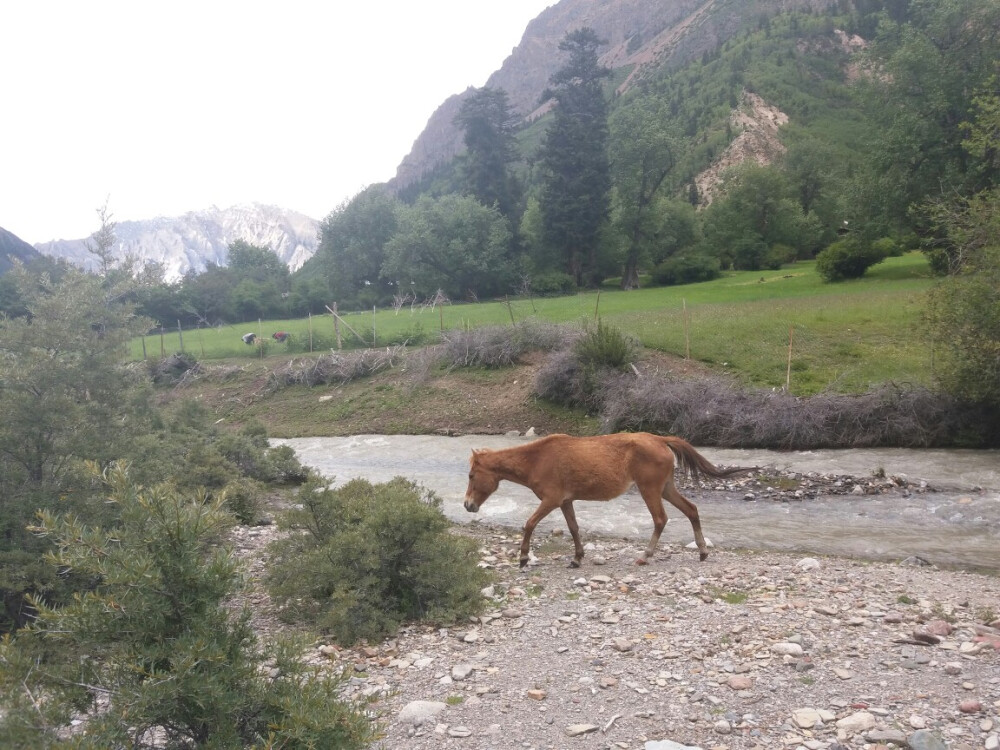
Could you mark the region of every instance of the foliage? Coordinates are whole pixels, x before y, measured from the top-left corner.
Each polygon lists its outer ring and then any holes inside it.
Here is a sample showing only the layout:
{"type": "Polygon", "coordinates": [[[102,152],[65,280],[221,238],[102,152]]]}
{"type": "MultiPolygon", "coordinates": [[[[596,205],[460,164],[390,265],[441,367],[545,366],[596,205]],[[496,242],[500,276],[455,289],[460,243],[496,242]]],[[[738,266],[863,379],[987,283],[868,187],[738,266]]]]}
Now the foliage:
{"type": "Polygon", "coordinates": [[[938,379],[948,392],[961,399],[1000,408],[1000,240],[1000,188],[978,194],[946,211],[941,206],[937,218],[948,241],[954,271],[935,286],[930,295],[926,316],[929,335],[937,352],[943,355],[937,371],[938,379]]]}
{"type": "Polygon", "coordinates": [[[861,239],[845,238],[834,243],[818,254],[816,260],[816,270],[825,281],[834,282],[859,278],[873,265],[880,263],[886,258],[884,244],[868,243],[861,239]]]}
{"type": "Polygon", "coordinates": [[[525,353],[533,351],[548,351],[566,346],[572,338],[563,328],[534,321],[528,321],[512,326],[491,326],[472,329],[451,331],[444,334],[441,356],[446,365],[454,367],[478,367],[497,368],[511,366],[525,353]]]}
{"type": "Polygon", "coordinates": [[[514,133],[518,122],[509,104],[506,90],[483,87],[475,90],[464,99],[455,121],[464,131],[465,154],[461,158],[466,191],[485,206],[496,206],[500,213],[516,225],[516,211],[519,201],[519,189],[510,167],[517,156],[514,133]]]}
{"type": "Polygon", "coordinates": [[[584,366],[596,368],[622,369],[628,366],[636,357],[641,346],[636,339],[624,333],[616,327],[605,324],[601,319],[595,325],[589,326],[573,347],[576,355],[584,366]]]}
{"type": "Polygon", "coordinates": [[[129,339],[144,330],[149,323],[137,316],[129,300],[134,286],[128,279],[95,277],[74,269],[65,269],[57,282],[45,273],[36,276],[20,266],[9,273],[28,314],[14,318],[0,318],[0,496],[0,594],[5,609],[0,613],[0,629],[22,622],[24,592],[57,596],[77,582],[72,575],[57,580],[42,568],[27,561],[40,555],[46,543],[24,531],[36,509],[70,508],[82,518],[94,520],[106,516],[108,509],[92,492],[80,473],[80,463],[90,459],[104,464],[128,451],[137,434],[148,428],[152,416],[141,384],[119,365],[129,339]],[[65,499],[72,490],[73,500],[65,499]]]}
{"type": "MultiPolygon", "coordinates": [[[[389,279],[383,278],[381,272],[386,256],[386,245],[397,229],[397,215],[400,203],[381,186],[371,186],[342,204],[325,219],[321,226],[319,247],[315,256],[305,263],[298,275],[303,278],[321,280],[332,299],[322,300],[326,304],[337,300],[339,308],[366,307],[372,304],[384,304],[391,299],[394,291],[389,279]]],[[[324,312],[322,306],[312,312],[324,312]]]]}
{"type": "Polygon", "coordinates": [[[717,258],[701,255],[694,254],[690,255],[679,255],[668,258],[653,268],[652,277],[655,283],[668,286],[708,281],[719,277],[720,273],[719,262],[717,258]]]}
{"type": "Polygon", "coordinates": [[[665,185],[666,180],[678,163],[684,144],[678,125],[670,117],[665,101],[644,96],[617,108],[610,121],[610,160],[616,191],[616,222],[626,243],[625,259],[621,285],[623,289],[638,288],[639,263],[651,257],[656,239],[656,198],[665,185]]]}
{"type": "Polygon", "coordinates": [[[487,583],[487,573],[478,566],[476,544],[448,533],[450,524],[441,512],[439,497],[399,477],[389,482],[375,485],[365,480],[354,480],[335,490],[317,479],[305,484],[300,493],[301,508],[290,511],[282,523],[294,533],[272,545],[273,563],[268,575],[268,587],[287,617],[308,621],[332,633],[338,642],[346,645],[365,639],[372,641],[392,635],[403,621],[420,619],[432,622],[451,622],[478,613],[483,605],[481,590],[487,583]]]}
{"type": "Polygon", "coordinates": [[[597,52],[602,43],[590,27],[568,33],[558,47],[570,57],[550,79],[551,87],[546,97],[555,100],[554,115],[546,133],[539,157],[543,173],[539,200],[543,221],[544,243],[554,250],[560,269],[570,274],[578,286],[594,286],[601,280],[601,235],[609,213],[610,168],[607,150],[608,134],[607,107],[601,82],[610,75],[610,71],[599,64],[597,52]]]}
{"type": "Polygon", "coordinates": [[[0,642],[0,677],[6,710],[0,721],[0,745],[13,748],[51,747],[63,744],[83,748],[213,747],[362,748],[372,739],[372,729],[361,708],[339,697],[340,680],[305,668],[300,649],[290,642],[261,647],[252,631],[248,609],[231,613],[226,600],[238,591],[239,565],[219,541],[231,517],[223,509],[223,499],[181,495],[164,486],[141,490],[131,483],[124,467],[114,466],[105,473],[110,502],[118,506],[121,522],[110,528],[87,527],[74,518],[42,513],[37,531],[55,541],[51,562],[61,570],[78,570],[92,578],[95,587],[56,609],[37,599],[38,619],[28,628],[0,642]],[[64,737],[71,716],[86,710],[86,720],[64,737]]]}
{"type": "Polygon", "coordinates": [[[399,294],[410,291],[420,297],[433,297],[439,289],[449,298],[476,299],[502,293],[512,286],[513,267],[509,257],[511,234],[510,224],[495,207],[486,207],[473,198],[451,195],[436,199],[423,196],[413,206],[400,209],[398,230],[385,245],[386,258],[381,270],[381,277],[392,280],[399,294]]]}
{"type": "Polygon", "coordinates": [[[976,420],[969,409],[931,389],[882,385],[857,395],[822,393],[803,400],[783,391],[748,389],[729,379],[714,377],[690,377],[681,379],[648,374],[644,377],[618,381],[602,398],[602,431],[648,431],[678,435],[697,444],[744,448],[813,449],[832,447],[937,447],[972,440],[975,445],[998,436],[975,433],[976,420]]]}

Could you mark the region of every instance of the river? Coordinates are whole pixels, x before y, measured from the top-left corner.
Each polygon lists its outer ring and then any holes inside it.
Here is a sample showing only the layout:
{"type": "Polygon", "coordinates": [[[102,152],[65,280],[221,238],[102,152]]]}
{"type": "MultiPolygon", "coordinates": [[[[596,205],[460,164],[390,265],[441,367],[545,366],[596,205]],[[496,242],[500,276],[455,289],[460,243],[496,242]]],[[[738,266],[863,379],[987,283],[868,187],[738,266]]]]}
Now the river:
{"type": "MultiPolygon", "coordinates": [[[[688,488],[681,490],[698,505],[705,534],[716,547],[776,550],[888,560],[917,556],[942,567],[1000,571],[1000,451],[880,449],[789,452],[699,448],[711,462],[726,466],[753,466],[865,478],[879,471],[891,476],[906,475],[911,484],[927,483],[931,491],[871,496],[833,495],[800,501],[744,500],[744,491],[720,492],[688,488]]],[[[469,456],[473,448],[504,448],[520,444],[532,438],[512,436],[402,436],[360,435],[352,437],[276,439],[271,443],[292,446],[301,460],[338,485],[357,477],[380,483],[401,475],[434,491],[443,501],[443,511],[452,520],[466,523],[476,518],[463,507],[469,456]]],[[[584,540],[589,532],[637,540],[637,553],[651,532],[651,520],[640,496],[633,490],[610,503],[578,502],[575,506],[584,540]]],[[[519,528],[537,505],[537,499],[526,489],[505,481],[476,515],[483,521],[519,528]]],[[[669,504],[670,521],[660,543],[674,549],[693,540],[689,522],[669,504]]],[[[561,513],[554,513],[538,525],[536,540],[551,530],[565,527],[561,513]]]]}

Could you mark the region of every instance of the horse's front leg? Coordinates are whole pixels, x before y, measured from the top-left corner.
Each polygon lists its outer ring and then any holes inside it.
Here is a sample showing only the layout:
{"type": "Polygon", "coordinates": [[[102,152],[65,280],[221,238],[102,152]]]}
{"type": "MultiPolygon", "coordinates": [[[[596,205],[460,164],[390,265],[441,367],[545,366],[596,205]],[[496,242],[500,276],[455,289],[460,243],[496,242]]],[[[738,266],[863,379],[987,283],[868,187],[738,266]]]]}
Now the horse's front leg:
{"type": "Polygon", "coordinates": [[[549,503],[543,500],[537,509],[527,520],[524,526],[520,552],[519,566],[523,568],[527,565],[529,558],[530,543],[531,537],[538,523],[555,509],[559,504],[549,503]]]}
{"type": "Polygon", "coordinates": [[[579,568],[585,554],[579,533],[579,527],[576,518],[572,499],[562,503],[561,509],[565,518],[567,526],[571,534],[574,544],[575,558],[570,564],[570,568],[579,568]]]}

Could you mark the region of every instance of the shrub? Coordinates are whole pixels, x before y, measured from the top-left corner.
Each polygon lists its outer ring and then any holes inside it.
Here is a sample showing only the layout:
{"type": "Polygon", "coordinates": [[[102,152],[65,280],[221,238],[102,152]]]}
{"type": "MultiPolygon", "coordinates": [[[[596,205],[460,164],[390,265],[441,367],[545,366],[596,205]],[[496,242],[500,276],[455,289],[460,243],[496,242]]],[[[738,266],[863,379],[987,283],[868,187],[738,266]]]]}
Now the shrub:
{"type": "Polygon", "coordinates": [[[850,279],[859,278],[864,275],[868,268],[883,261],[886,256],[877,244],[871,245],[864,245],[859,241],[847,239],[835,242],[819,253],[816,258],[816,270],[826,282],[834,282],[850,279]]]}
{"type": "Polygon", "coordinates": [[[392,635],[405,620],[451,622],[480,612],[483,605],[481,590],[488,582],[488,574],[479,567],[476,544],[449,533],[450,524],[440,510],[440,498],[404,479],[400,478],[376,486],[358,478],[335,490],[318,479],[309,480],[300,490],[301,507],[288,512],[281,523],[295,533],[271,545],[272,563],[266,584],[288,620],[303,620],[332,633],[339,643],[349,645],[363,639],[373,641],[392,635]]]}
{"type": "Polygon", "coordinates": [[[606,325],[600,319],[595,326],[588,327],[584,334],[575,344],[573,348],[574,352],[584,367],[596,368],[622,369],[635,360],[641,346],[637,340],[614,327],[606,325]]]}
{"type": "Polygon", "coordinates": [[[552,271],[537,274],[531,277],[530,282],[530,286],[532,293],[542,296],[547,295],[556,295],[569,294],[576,290],[576,284],[574,278],[569,274],[562,272],[552,271]]]}
{"type": "Polygon", "coordinates": [[[656,266],[652,273],[652,278],[655,283],[668,286],[686,284],[712,280],[719,277],[721,273],[718,258],[702,255],[687,255],[683,256],[674,256],[665,260],[656,266]]]}
{"type": "Polygon", "coordinates": [[[561,348],[574,338],[574,331],[566,327],[534,321],[526,321],[512,326],[488,326],[465,330],[454,330],[444,333],[441,358],[448,366],[498,368],[514,365],[525,352],[561,348]]]}
{"type": "Polygon", "coordinates": [[[265,490],[264,485],[251,479],[241,478],[226,485],[224,489],[224,499],[225,507],[241,524],[249,526],[254,525],[260,520],[264,504],[265,490]]]}
{"type": "Polygon", "coordinates": [[[53,563],[60,570],[77,570],[92,577],[93,587],[58,609],[34,599],[39,618],[28,628],[0,642],[0,684],[5,712],[0,717],[0,746],[7,748],[73,747],[86,748],[212,748],[224,750],[258,747],[355,749],[368,746],[375,733],[361,706],[341,698],[344,678],[325,676],[303,665],[301,645],[290,641],[259,645],[246,610],[230,612],[231,598],[240,585],[239,563],[219,542],[230,520],[219,499],[182,495],[163,485],[145,491],[131,484],[125,469],[115,465],[105,475],[112,503],[120,507],[121,519],[116,528],[87,528],[75,519],[42,515],[37,532],[54,539],[53,563]],[[83,712],[85,721],[70,729],[69,720],[83,712]]]}

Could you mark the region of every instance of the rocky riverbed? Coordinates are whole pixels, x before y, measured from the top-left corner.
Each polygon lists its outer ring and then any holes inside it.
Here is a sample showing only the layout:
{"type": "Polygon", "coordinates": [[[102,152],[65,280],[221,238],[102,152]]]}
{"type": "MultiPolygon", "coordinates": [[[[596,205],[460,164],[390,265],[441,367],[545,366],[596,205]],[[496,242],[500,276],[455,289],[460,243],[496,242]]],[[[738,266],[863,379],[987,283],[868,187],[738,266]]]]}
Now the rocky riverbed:
{"type": "MultiPolygon", "coordinates": [[[[495,570],[495,583],[484,592],[490,607],[482,618],[448,628],[411,625],[390,641],[349,649],[319,639],[310,658],[349,673],[348,694],[369,700],[384,729],[379,748],[434,748],[683,750],[890,748],[978,750],[1000,749],[1000,581],[994,576],[935,568],[915,559],[895,563],[717,549],[702,563],[693,550],[665,550],[647,566],[634,565],[641,543],[630,540],[590,538],[583,567],[570,570],[571,541],[559,533],[536,538],[532,565],[521,571],[516,564],[519,530],[472,524],[455,532],[473,535],[481,545],[481,564],[495,570]]],[[[262,550],[278,532],[274,527],[238,528],[233,542],[250,564],[251,578],[259,578],[267,562],[262,550]]],[[[256,587],[250,597],[262,634],[281,629],[265,593],[256,587]]]]}

